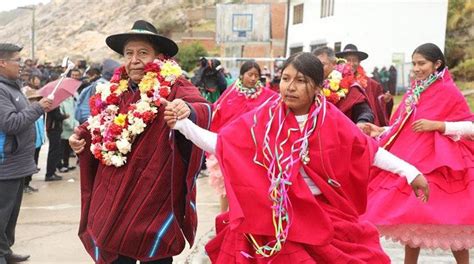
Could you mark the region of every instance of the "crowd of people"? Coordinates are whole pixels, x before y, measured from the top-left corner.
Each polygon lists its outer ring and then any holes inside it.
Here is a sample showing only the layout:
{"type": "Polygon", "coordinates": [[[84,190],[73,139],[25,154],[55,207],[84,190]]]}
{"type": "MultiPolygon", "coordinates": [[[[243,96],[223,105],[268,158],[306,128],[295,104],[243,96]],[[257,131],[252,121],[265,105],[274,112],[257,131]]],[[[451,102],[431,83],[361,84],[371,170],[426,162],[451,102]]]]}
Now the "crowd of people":
{"type": "Polygon", "coordinates": [[[123,57],[122,65],[110,60],[84,71],[75,68],[69,77],[80,79],[82,83],[75,98],[71,96],[53,110],[51,98],[40,96],[37,89],[47,82],[45,70],[29,66],[28,88],[18,81],[27,77],[20,74],[21,46],[0,43],[0,233],[0,264],[21,262],[29,258],[12,252],[16,222],[24,190],[36,191],[30,184],[31,175],[38,172],[38,154],[46,134],[50,143],[45,181],[62,180],[57,173],[75,168],[69,164],[70,146],[78,158],[80,171],[81,211],[79,238],[95,263],[171,263],[187,244],[195,243],[197,225],[196,180],[205,162],[210,175],[209,180],[221,201],[221,213],[216,216],[215,237],[206,244],[205,249],[212,263],[390,263],[390,259],[380,245],[380,235],[405,245],[405,263],[417,263],[420,248],[451,250],[457,263],[469,263],[469,249],[474,247],[474,209],[472,205],[474,174],[473,116],[466,101],[451,78],[444,55],[435,44],[426,43],[415,48],[412,57],[414,79],[395,112],[388,111],[392,93],[381,79],[369,78],[361,63],[370,56],[350,43],[339,53],[325,46],[314,51],[293,54],[281,64],[274,79],[269,78],[268,70],[254,61],[244,62],[235,81],[228,83],[218,61],[201,59],[197,77],[189,82],[173,58],[179,49],[174,41],[159,34],[151,23],[138,19],[129,31],[108,36],[104,43],[123,57]]]}

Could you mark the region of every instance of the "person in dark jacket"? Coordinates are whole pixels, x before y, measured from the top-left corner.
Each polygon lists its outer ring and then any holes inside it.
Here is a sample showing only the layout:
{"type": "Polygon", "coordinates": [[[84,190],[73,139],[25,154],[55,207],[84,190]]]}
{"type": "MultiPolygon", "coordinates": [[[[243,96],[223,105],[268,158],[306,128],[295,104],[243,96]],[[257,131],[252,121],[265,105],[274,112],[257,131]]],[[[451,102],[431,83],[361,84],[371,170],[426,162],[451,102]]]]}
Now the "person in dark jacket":
{"type": "Polygon", "coordinates": [[[34,160],[35,144],[35,121],[46,112],[50,111],[51,100],[44,98],[37,102],[29,104],[27,99],[20,89],[20,68],[21,58],[19,54],[22,48],[16,45],[8,43],[0,43],[0,264],[15,263],[28,260],[29,255],[22,255],[14,254],[11,249],[15,239],[15,229],[20,209],[23,192],[24,178],[36,172],[36,165],[34,160]]]}
{"type": "Polygon", "coordinates": [[[61,159],[62,154],[61,141],[61,137],[63,121],[69,117],[68,113],[63,115],[58,107],[49,112],[46,118],[46,128],[47,136],[49,141],[49,145],[47,161],[47,169],[45,177],[45,181],[53,181],[62,180],[62,176],[60,176],[55,173],[57,166],[61,159]]]}

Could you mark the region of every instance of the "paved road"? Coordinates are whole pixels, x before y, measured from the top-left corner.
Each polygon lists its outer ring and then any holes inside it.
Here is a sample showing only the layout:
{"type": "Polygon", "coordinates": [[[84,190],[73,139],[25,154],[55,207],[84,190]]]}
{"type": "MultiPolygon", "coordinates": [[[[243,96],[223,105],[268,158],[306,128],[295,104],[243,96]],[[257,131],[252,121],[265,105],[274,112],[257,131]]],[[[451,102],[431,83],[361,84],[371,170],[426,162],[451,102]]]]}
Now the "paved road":
{"type": "MultiPolygon", "coordinates": [[[[78,264],[93,263],[83,248],[77,236],[80,211],[79,177],[77,170],[62,174],[65,180],[58,182],[44,182],[44,177],[46,158],[46,146],[44,146],[40,158],[41,172],[33,176],[32,185],[40,189],[38,193],[30,194],[25,194],[17,228],[17,239],[13,249],[19,253],[27,253],[33,255],[27,264],[78,264]]],[[[192,264],[209,263],[202,249],[205,243],[213,233],[214,216],[219,210],[217,198],[207,183],[207,177],[198,179],[198,197],[197,204],[199,216],[199,225],[197,235],[197,242],[194,248],[185,250],[181,255],[176,257],[174,263],[188,263],[192,264]]],[[[449,252],[439,251],[423,251],[419,263],[455,263],[449,252]]],[[[397,244],[389,241],[381,240],[386,251],[395,263],[403,263],[403,248],[397,244]]],[[[474,257],[470,261],[474,264],[474,257]]]]}

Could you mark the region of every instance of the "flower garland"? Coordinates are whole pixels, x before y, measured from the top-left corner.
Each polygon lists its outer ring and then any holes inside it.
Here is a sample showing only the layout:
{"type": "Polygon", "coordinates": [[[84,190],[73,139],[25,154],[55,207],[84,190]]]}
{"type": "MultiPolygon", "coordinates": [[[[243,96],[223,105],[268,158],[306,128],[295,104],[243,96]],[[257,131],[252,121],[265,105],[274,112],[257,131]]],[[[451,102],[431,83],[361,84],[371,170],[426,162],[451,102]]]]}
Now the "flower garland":
{"type": "Polygon", "coordinates": [[[129,105],[126,113],[120,111],[119,104],[121,100],[121,96],[128,90],[128,77],[124,65],[115,71],[110,83],[102,84],[97,85],[95,94],[91,97],[89,102],[91,111],[91,115],[88,120],[89,126],[87,127],[91,133],[92,139],[90,149],[94,156],[103,164],[109,166],[121,167],[126,163],[127,159],[126,155],[131,151],[134,140],[144,131],[148,124],[152,123],[156,116],[160,105],[160,98],[166,98],[170,93],[171,87],[182,73],[182,70],[176,62],[172,60],[156,60],[145,65],[144,71],[144,75],[138,86],[140,93],[140,99],[135,103],[129,105]]]}
{"type": "Polygon", "coordinates": [[[422,91],[423,92],[433,83],[438,79],[444,75],[445,70],[439,72],[435,72],[429,75],[426,79],[422,80],[415,80],[411,85],[407,92],[407,96],[405,102],[404,101],[406,112],[408,113],[414,109],[415,109],[417,104],[418,104],[422,91]]]}
{"type": "Polygon", "coordinates": [[[262,92],[263,85],[261,85],[263,84],[259,81],[258,80],[254,87],[248,88],[249,87],[244,87],[240,78],[238,78],[235,84],[235,87],[238,92],[238,93],[243,95],[248,99],[254,99],[258,97],[262,92]]]}
{"type": "Polygon", "coordinates": [[[335,69],[331,72],[327,79],[323,83],[323,94],[327,99],[330,102],[334,104],[338,103],[341,99],[345,98],[349,91],[350,87],[356,83],[365,88],[367,85],[367,78],[363,69],[361,66],[358,67],[355,74],[353,73],[351,64],[347,63],[346,59],[337,58],[336,63],[335,69]]]}

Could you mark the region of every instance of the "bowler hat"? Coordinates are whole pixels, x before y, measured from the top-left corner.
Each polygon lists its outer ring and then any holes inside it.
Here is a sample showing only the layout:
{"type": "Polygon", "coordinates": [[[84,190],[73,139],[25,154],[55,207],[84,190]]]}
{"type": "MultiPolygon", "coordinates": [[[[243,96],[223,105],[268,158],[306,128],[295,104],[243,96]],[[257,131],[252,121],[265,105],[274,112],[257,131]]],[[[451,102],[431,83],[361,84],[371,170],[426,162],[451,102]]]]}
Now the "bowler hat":
{"type": "Polygon", "coordinates": [[[155,46],[159,52],[171,57],[177,54],[178,50],[177,44],[172,40],[166,37],[159,35],[157,29],[150,23],[146,21],[142,20],[138,20],[133,24],[132,28],[129,32],[111,35],[106,38],[106,43],[111,49],[120,54],[123,55],[124,47],[126,43],[130,38],[138,36],[144,36],[149,39],[151,44],[155,46]]]}
{"type": "Polygon", "coordinates": [[[352,55],[351,54],[358,56],[358,57],[360,61],[364,60],[368,58],[368,54],[364,52],[360,51],[358,51],[357,46],[356,46],[353,44],[347,44],[344,48],[342,52],[337,52],[336,55],[337,57],[342,58],[348,55],[352,55]]]}

